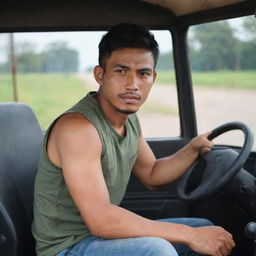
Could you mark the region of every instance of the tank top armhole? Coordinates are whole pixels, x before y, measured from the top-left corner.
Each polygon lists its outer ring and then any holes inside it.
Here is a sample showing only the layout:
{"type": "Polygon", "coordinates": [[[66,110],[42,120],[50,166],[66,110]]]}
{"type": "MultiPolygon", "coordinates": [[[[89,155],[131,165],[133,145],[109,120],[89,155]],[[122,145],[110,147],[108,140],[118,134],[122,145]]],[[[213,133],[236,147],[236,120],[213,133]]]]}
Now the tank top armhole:
{"type": "Polygon", "coordinates": [[[134,114],[134,118],[135,120],[136,126],[138,133],[138,137],[142,136],[141,135],[141,127],[140,122],[137,115],[138,114],[134,114]]]}

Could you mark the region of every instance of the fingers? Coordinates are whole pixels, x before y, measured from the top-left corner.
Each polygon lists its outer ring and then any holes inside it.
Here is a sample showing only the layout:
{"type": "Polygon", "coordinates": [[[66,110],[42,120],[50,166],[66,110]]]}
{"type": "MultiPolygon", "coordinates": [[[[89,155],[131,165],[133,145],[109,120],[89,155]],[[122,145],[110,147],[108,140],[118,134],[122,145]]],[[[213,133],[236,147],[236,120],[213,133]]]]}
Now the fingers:
{"type": "Polygon", "coordinates": [[[201,155],[206,153],[210,151],[213,145],[213,142],[208,139],[208,137],[211,133],[211,131],[209,131],[194,138],[190,143],[191,148],[195,151],[201,155]]]}
{"type": "Polygon", "coordinates": [[[217,226],[204,226],[206,227],[202,227],[196,228],[197,234],[192,238],[195,239],[191,241],[194,243],[190,245],[192,249],[193,250],[200,253],[213,256],[227,256],[231,254],[232,249],[235,245],[233,238],[231,234],[221,227],[217,226]]]}
{"type": "Polygon", "coordinates": [[[231,246],[227,246],[227,244],[226,243],[222,244],[217,250],[216,248],[216,252],[212,255],[217,256],[226,256],[230,255],[232,250],[233,246],[229,247],[231,246]]]}
{"type": "Polygon", "coordinates": [[[226,240],[221,250],[222,254],[225,255],[230,255],[231,252],[233,247],[235,246],[235,241],[234,243],[233,239],[228,239],[230,240],[226,240]]]}
{"type": "Polygon", "coordinates": [[[208,136],[211,134],[211,131],[208,132],[202,135],[207,142],[212,146],[213,145],[213,141],[209,140],[208,136]]]}
{"type": "Polygon", "coordinates": [[[203,155],[211,151],[211,147],[203,147],[201,148],[199,153],[201,154],[199,155],[203,155]]]}
{"type": "Polygon", "coordinates": [[[233,247],[235,246],[235,243],[231,234],[222,228],[220,228],[220,233],[221,235],[219,236],[220,242],[219,251],[221,254],[219,255],[226,256],[230,255],[231,252],[233,247]]]}
{"type": "Polygon", "coordinates": [[[201,134],[207,138],[208,138],[208,137],[212,132],[213,131],[209,131],[203,134],[201,134]]]}
{"type": "Polygon", "coordinates": [[[204,140],[202,141],[206,141],[212,143],[212,141],[208,139],[209,135],[213,132],[209,131],[205,133],[204,133],[198,136],[200,137],[204,140]]]}
{"type": "Polygon", "coordinates": [[[220,251],[218,252],[222,253],[220,255],[226,256],[230,255],[232,249],[227,248],[225,245],[221,248],[220,247],[220,251]]]}
{"type": "Polygon", "coordinates": [[[223,256],[225,254],[223,254],[219,251],[213,256],[223,256]]]}
{"type": "Polygon", "coordinates": [[[211,152],[211,150],[213,146],[213,141],[208,140],[208,137],[211,132],[207,132],[207,133],[201,135],[202,137],[202,146],[199,151],[200,155],[202,155],[208,153],[210,150],[211,152]]]}

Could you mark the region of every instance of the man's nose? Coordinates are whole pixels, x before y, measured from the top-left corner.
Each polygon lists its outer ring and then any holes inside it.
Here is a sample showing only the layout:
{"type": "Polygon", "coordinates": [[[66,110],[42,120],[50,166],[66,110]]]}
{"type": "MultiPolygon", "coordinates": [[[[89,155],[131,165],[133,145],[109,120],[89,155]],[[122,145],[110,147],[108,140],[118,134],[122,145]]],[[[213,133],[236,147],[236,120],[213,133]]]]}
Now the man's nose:
{"type": "Polygon", "coordinates": [[[126,88],[127,90],[131,90],[135,91],[138,90],[139,87],[138,86],[139,82],[137,76],[136,78],[136,74],[130,74],[127,76],[126,83],[126,88]]]}

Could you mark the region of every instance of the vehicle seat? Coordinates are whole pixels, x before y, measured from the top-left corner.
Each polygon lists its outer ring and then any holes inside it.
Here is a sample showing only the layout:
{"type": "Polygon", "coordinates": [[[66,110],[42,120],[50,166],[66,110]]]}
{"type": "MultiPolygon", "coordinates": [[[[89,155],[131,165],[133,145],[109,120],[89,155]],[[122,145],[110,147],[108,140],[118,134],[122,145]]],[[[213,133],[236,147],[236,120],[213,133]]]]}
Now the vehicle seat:
{"type": "Polygon", "coordinates": [[[43,137],[43,132],[32,110],[28,105],[19,103],[0,103],[0,256],[36,256],[34,247],[35,243],[31,233],[31,227],[33,216],[33,197],[34,183],[43,137]]]}

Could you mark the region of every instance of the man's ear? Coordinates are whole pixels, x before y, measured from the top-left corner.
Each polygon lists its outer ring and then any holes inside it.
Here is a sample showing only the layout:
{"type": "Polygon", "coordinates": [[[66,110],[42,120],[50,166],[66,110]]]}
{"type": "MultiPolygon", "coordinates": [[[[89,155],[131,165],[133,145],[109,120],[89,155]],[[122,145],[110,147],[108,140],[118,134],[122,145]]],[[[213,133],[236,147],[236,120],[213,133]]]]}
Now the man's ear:
{"type": "Polygon", "coordinates": [[[157,73],[154,69],[153,74],[153,84],[155,82],[157,75],[157,73]]]}
{"type": "Polygon", "coordinates": [[[95,79],[100,86],[101,86],[103,82],[103,78],[104,70],[101,66],[98,65],[94,67],[94,75],[95,79]]]}

